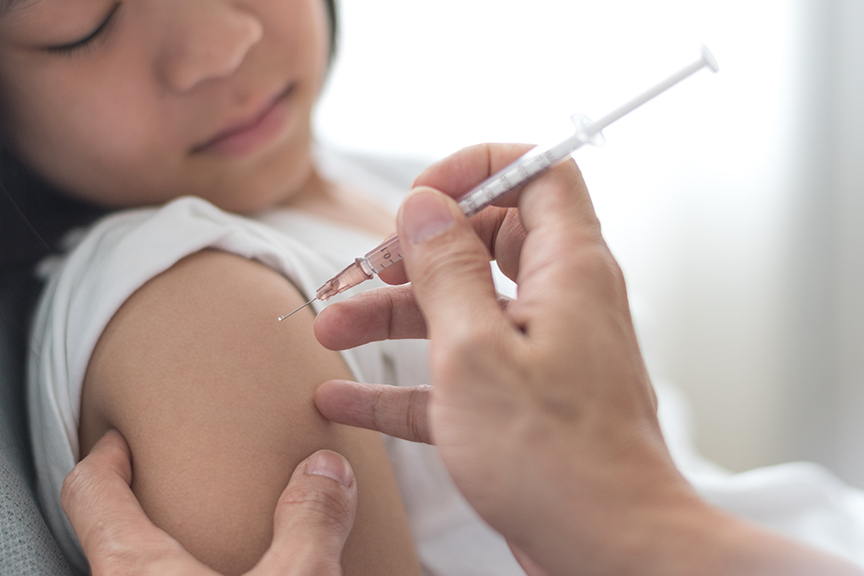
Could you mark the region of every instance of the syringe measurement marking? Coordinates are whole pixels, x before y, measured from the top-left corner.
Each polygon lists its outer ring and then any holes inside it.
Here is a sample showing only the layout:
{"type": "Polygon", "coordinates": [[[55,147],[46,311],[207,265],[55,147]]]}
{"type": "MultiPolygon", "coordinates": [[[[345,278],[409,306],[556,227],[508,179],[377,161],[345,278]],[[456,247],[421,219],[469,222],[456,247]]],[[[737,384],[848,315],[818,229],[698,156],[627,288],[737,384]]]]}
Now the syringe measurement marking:
{"type": "MultiPolygon", "coordinates": [[[[402,258],[401,250],[395,249],[399,245],[391,243],[389,245],[379,248],[376,253],[380,255],[380,259],[369,257],[369,263],[372,267],[373,271],[378,272],[378,268],[381,268],[381,263],[385,262],[389,265],[392,265],[402,258]]],[[[382,267],[386,268],[387,266],[382,267]]]]}
{"type": "Polygon", "coordinates": [[[459,202],[468,217],[472,216],[480,211],[480,206],[509,192],[514,188],[513,181],[519,182],[519,185],[523,185],[545,172],[552,164],[549,159],[549,155],[554,155],[552,150],[546,150],[533,157],[527,158],[517,164],[493,181],[465,197],[459,202]],[[481,201],[484,196],[486,202],[481,201]]]}

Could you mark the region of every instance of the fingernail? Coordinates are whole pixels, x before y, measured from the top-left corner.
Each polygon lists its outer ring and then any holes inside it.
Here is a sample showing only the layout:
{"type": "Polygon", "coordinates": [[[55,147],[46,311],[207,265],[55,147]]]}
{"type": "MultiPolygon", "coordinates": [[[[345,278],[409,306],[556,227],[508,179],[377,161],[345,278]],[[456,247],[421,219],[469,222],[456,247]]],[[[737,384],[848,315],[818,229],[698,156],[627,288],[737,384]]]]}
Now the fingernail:
{"type": "Polygon", "coordinates": [[[307,462],[306,469],[306,474],[320,475],[331,478],[346,487],[350,486],[353,480],[353,472],[350,466],[345,459],[332,452],[326,451],[320,451],[309,458],[307,462]]]}
{"type": "Polygon", "coordinates": [[[404,233],[411,244],[418,244],[450,228],[454,222],[454,218],[444,198],[430,190],[419,190],[410,194],[403,205],[401,216],[404,233]]]}

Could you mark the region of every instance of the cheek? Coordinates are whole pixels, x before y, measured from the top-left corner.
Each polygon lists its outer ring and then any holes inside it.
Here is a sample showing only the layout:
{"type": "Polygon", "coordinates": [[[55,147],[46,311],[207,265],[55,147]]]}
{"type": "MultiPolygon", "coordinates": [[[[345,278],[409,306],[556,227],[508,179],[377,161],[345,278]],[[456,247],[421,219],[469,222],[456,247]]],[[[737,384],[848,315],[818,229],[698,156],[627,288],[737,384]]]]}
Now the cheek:
{"type": "Polygon", "coordinates": [[[330,42],[330,32],[326,6],[324,0],[257,0],[257,9],[264,17],[266,34],[278,38],[284,49],[306,68],[306,72],[315,75],[322,80],[328,66],[330,42]]]}
{"type": "Polygon", "coordinates": [[[76,155],[83,154],[98,163],[105,164],[112,161],[126,163],[132,158],[141,157],[142,144],[148,141],[153,124],[148,122],[148,115],[143,113],[142,106],[136,104],[133,99],[121,96],[112,99],[108,93],[104,99],[82,101],[79,106],[72,108],[69,115],[58,118],[58,127],[62,126],[61,122],[66,121],[63,131],[69,133],[64,142],[69,152],[76,155]]]}
{"type": "Polygon", "coordinates": [[[50,180],[71,192],[99,198],[104,190],[140,182],[160,172],[147,167],[154,159],[154,151],[167,150],[164,131],[160,129],[160,119],[144,85],[136,79],[117,74],[87,76],[81,73],[74,81],[65,82],[59,74],[32,92],[42,97],[32,99],[22,107],[22,124],[27,130],[19,130],[15,139],[16,147],[27,161],[50,180]]]}

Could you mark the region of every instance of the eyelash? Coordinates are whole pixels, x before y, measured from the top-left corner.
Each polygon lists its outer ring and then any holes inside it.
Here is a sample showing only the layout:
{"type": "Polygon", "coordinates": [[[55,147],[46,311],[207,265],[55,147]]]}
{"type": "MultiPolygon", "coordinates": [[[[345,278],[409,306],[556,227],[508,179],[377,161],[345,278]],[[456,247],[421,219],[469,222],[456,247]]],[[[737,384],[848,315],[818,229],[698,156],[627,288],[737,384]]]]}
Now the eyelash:
{"type": "Polygon", "coordinates": [[[88,52],[94,47],[95,43],[107,33],[115,14],[120,6],[120,3],[116,3],[113,7],[104,20],[98,26],[98,27],[85,37],[81,39],[67,44],[55,46],[51,46],[46,49],[50,52],[65,56],[73,56],[88,52]]]}

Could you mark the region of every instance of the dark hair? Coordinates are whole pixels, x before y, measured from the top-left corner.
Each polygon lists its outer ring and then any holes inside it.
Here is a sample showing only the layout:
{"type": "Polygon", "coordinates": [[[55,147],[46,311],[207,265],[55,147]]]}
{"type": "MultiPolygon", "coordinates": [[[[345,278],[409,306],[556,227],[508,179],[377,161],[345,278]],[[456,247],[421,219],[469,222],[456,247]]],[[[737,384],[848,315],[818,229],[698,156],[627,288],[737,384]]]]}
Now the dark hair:
{"type": "MultiPolygon", "coordinates": [[[[79,200],[64,195],[18,160],[0,133],[0,287],[26,282],[32,275],[34,265],[48,254],[61,250],[60,242],[69,230],[88,225],[108,212],[104,208],[79,200]]],[[[330,48],[331,62],[337,46],[337,15],[336,0],[325,0],[331,33],[330,48]]],[[[0,15],[14,5],[18,0],[0,0],[0,15]]]]}
{"type": "Polygon", "coordinates": [[[338,36],[338,24],[336,0],[325,0],[325,3],[328,10],[328,15],[331,35],[330,36],[330,59],[331,63],[336,53],[338,36]]]}

